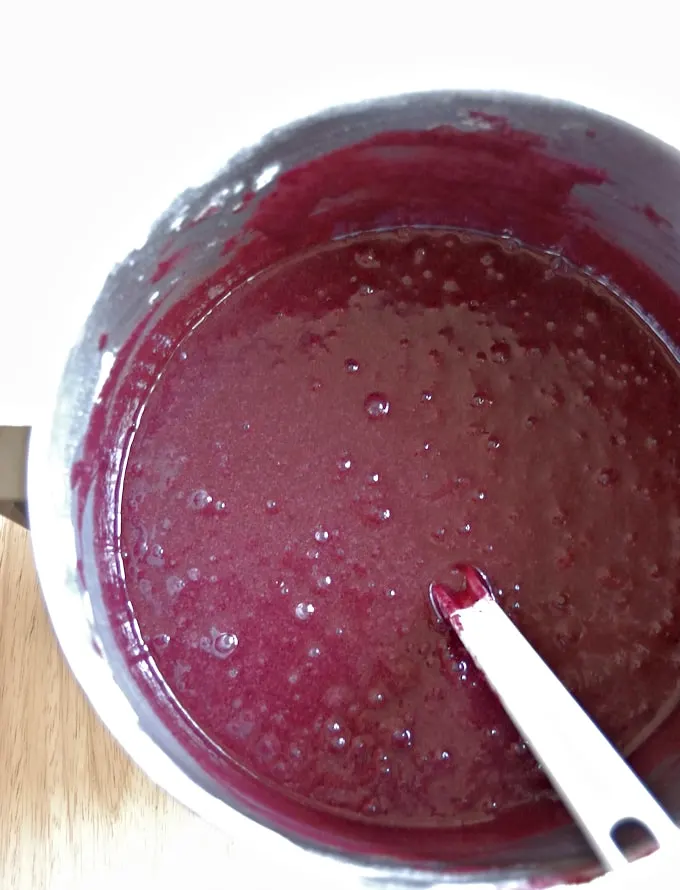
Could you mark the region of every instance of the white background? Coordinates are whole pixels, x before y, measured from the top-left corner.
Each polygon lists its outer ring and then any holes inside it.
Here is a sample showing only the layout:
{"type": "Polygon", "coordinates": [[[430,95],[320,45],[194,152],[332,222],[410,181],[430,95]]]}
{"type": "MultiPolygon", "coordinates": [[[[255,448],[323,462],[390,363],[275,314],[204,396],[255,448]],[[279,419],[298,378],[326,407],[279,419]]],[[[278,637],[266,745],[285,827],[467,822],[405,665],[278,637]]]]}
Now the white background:
{"type": "Polygon", "coordinates": [[[206,178],[236,150],[274,126],[328,104],[408,90],[463,86],[515,89],[576,100],[627,119],[680,146],[680,87],[677,34],[661,3],[570,2],[450,1],[302,3],[297,0],[273,3],[152,0],[22,2],[10,0],[0,8],[0,423],[30,423],[38,414],[47,376],[51,377],[111,266],[143,241],[148,227],[179,191],[206,178]]]}

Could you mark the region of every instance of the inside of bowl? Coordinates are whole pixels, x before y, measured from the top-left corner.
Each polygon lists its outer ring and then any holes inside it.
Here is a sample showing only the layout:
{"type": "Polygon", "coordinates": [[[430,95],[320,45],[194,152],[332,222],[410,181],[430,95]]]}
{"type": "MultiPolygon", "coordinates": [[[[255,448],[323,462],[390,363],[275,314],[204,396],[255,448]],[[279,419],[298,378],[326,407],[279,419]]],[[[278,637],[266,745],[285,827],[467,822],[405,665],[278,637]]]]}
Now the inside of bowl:
{"type": "MultiPolygon", "coordinates": [[[[134,704],[142,727],[194,780],[237,809],[315,849],[394,866],[429,867],[462,876],[587,875],[598,869],[574,825],[554,826],[546,815],[545,830],[527,830],[511,819],[450,834],[450,856],[442,862],[439,831],[377,827],[316,809],[267,785],[221,755],[173,699],[148,654],[132,616],[116,552],[119,486],[128,441],[146,392],[132,385],[125,371],[143,358],[150,387],[182,336],[223,294],[214,288],[227,272],[233,287],[288,255],[355,233],[406,226],[465,228],[510,237],[565,257],[618,291],[634,310],[657,329],[672,353],[680,339],[680,202],[680,155],[629,126],[579,108],[523,97],[447,93],[402,97],[327,113],[275,133],[235,159],[214,181],[181,196],[152,232],[148,243],[114,271],[92,312],[83,339],[72,353],[65,380],[60,433],[53,444],[74,468],[70,503],[77,530],[82,585],[89,593],[97,632],[119,685],[134,704]]],[[[632,762],[673,815],[680,816],[680,711],[671,703],[631,754],[632,762]]]]}

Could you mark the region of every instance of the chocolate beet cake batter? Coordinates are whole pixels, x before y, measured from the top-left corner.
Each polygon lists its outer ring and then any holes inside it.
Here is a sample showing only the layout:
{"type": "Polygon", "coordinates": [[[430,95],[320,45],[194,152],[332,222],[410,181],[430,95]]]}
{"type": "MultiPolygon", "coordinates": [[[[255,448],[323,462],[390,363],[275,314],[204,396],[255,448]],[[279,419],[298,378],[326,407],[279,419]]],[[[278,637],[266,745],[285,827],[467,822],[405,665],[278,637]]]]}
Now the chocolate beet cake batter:
{"type": "Polygon", "coordinates": [[[219,748],[253,774],[316,806],[381,825],[454,827],[486,822],[555,798],[547,781],[464,650],[439,624],[427,600],[430,582],[445,582],[458,562],[480,566],[496,584],[501,605],[608,735],[625,752],[633,747],[677,687],[680,622],[680,376],[668,349],[613,291],[559,257],[504,238],[460,230],[404,227],[327,241],[275,263],[217,303],[181,340],[148,396],[129,452],[122,491],[121,547],[126,587],[142,635],[167,685],[190,717],[219,748]]]}

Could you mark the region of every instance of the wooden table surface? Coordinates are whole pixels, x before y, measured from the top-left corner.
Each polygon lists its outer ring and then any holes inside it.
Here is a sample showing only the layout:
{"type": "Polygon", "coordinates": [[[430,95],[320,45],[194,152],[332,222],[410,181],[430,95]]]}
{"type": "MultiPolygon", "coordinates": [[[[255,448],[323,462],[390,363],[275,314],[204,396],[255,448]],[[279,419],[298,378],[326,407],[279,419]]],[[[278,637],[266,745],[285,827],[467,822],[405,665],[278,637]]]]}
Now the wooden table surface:
{"type": "Polygon", "coordinates": [[[233,844],[151,783],[131,762],[97,719],[61,657],[38,589],[28,533],[0,518],[0,890],[104,890],[136,887],[173,889],[196,885],[205,890],[253,885],[234,869],[233,844]]]}

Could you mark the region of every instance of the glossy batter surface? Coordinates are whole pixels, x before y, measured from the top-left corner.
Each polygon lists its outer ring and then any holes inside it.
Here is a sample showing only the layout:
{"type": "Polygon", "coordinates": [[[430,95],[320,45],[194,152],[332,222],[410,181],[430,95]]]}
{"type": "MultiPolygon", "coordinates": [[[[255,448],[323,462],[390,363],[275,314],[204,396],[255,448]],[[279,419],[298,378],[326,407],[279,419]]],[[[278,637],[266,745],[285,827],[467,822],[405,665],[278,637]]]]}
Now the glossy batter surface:
{"type": "Polygon", "coordinates": [[[562,261],[503,239],[443,230],[401,230],[338,241],[270,269],[225,298],[182,342],[147,400],[127,463],[122,497],[122,546],[127,588],[140,628],[167,683],[191,717],[225,752],[256,774],[313,803],[385,824],[454,826],[492,819],[498,814],[555,795],[459,643],[439,625],[427,601],[431,581],[447,581],[456,562],[477,564],[495,581],[502,606],[620,747],[635,746],[674,691],[680,663],[680,378],[665,348],[613,293],[562,261]]]}

